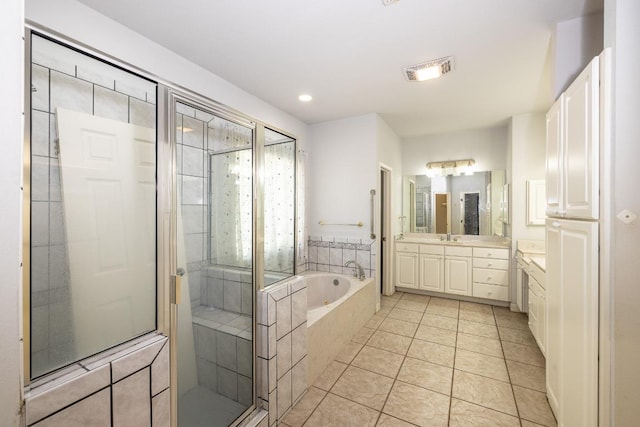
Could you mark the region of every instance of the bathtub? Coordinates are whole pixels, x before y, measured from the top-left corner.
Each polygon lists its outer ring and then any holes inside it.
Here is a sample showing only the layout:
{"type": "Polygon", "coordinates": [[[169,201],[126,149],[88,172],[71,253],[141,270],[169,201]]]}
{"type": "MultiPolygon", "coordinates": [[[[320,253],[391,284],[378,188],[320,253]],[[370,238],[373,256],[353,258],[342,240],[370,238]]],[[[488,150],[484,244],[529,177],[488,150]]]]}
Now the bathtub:
{"type": "Polygon", "coordinates": [[[323,272],[305,272],[303,275],[306,281],[308,310],[307,314],[308,356],[308,385],[313,384],[317,378],[336,357],[344,347],[363,326],[375,313],[376,297],[375,278],[368,278],[363,281],[345,275],[323,272]]]}

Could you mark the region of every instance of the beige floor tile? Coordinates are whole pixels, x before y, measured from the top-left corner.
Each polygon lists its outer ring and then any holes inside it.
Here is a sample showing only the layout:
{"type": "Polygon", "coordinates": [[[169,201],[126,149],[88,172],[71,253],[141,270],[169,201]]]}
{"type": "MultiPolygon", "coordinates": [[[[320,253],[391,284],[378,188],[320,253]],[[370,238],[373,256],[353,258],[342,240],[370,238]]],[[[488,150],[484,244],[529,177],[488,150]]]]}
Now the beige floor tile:
{"type": "Polygon", "coordinates": [[[510,384],[500,381],[469,373],[457,370],[454,371],[453,392],[453,397],[482,406],[512,415],[517,416],[517,411],[510,384]]]}
{"type": "Polygon", "coordinates": [[[377,410],[381,410],[393,385],[394,379],[352,366],[349,366],[331,389],[331,393],[335,394],[377,410]]]}
{"type": "Polygon", "coordinates": [[[417,311],[421,313],[423,313],[427,307],[428,303],[424,302],[417,302],[403,299],[399,300],[395,307],[404,309],[409,310],[417,311]]]}
{"type": "Polygon", "coordinates": [[[402,298],[404,300],[412,301],[422,303],[427,303],[430,301],[431,297],[426,295],[415,294],[411,293],[405,293],[402,298]]]}
{"type": "Polygon", "coordinates": [[[537,366],[545,367],[545,361],[544,357],[538,348],[504,341],[502,343],[505,359],[512,360],[537,366]]]}
{"type": "Polygon", "coordinates": [[[445,306],[429,304],[429,305],[426,309],[426,313],[429,314],[444,316],[454,318],[458,318],[459,309],[456,307],[445,306]]]}
{"type": "Polygon", "coordinates": [[[537,346],[535,339],[530,331],[531,330],[526,330],[516,329],[498,326],[500,338],[501,340],[515,343],[520,344],[532,346],[537,346]]]}
{"type": "Polygon", "coordinates": [[[416,331],[415,338],[427,341],[434,342],[441,344],[450,346],[455,348],[456,338],[456,332],[451,331],[433,327],[426,325],[420,325],[416,331]]]}
{"type": "Polygon", "coordinates": [[[411,343],[411,338],[387,332],[383,331],[377,330],[371,337],[367,345],[403,355],[406,354],[411,343]]]}
{"type": "Polygon", "coordinates": [[[506,382],[509,383],[509,377],[504,359],[482,354],[461,349],[456,350],[455,363],[455,368],[467,372],[506,382]]]}
{"type": "Polygon", "coordinates": [[[284,423],[292,427],[301,427],[325,396],[327,392],[312,386],[291,410],[284,419],[284,423]]]}
{"type": "Polygon", "coordinates": [[[354,358],[357,354],[362,348],[363,344],[358,343],[354,342],[348,342],[345,346],[341,352],[338,355],[335,360],[343,363],[347,364],[351,363],[354,358]]]}
{"type": "Polygon", "coordinates": [[[497,340],[499,339],[498,332],[496,326],[465,320],[459,320],[458,327],[458,331],[461,332],[473,335],[483,336],[484,337],[497,340]]]}
{"type": "Polygon", "coordinates": [[[557,424],[547,400],[546,394],[514,385],[513,390],[520,415],[521,418],[546,426],[555,427],[557,424]]]}
{"type": "Polygon", "coordinates": [[[314,386],[326,391],[330,390],[337,380],[347,367],[348,365],[339,362],[333,361],[323,372],[315,381],[314,386]]]}
{"type": "Polygon", "coordinates": [[[458,300],[446,298],[437,297],[433,297],[430,301],[430,305],[434,306],[438,306],[455,308],[459,308],[460,303],[458,300]]]}
{"type": "Polygon", "coordinates": [[[377,329],[382,322],[384,321],[385,317],[386,316],[374,315],[364,326],[371,329],[377,329]]]}
{"type": "Polygon", "coordinates": [[[426,313],[422,317],[421,323],[427,325],[453,331],[457,331],[458,325],[458,319],[450,317],[443,316],[426,313]]]}
{"type": "Polygon", "coordinates": [[[336,395],[329,393],[316,409],[306,423],[304,427],[374,427],[379,416],[379,412],[367,407],[348,400],[336,395]]]}
{"type": "Polygon", "coordinates": [[[375,329],[367,328],[368,327],[363,327],[358,331],[352,339],[354,342],[362,344],[366,344],[367,341],[375,331],[375,329]]]}
{"type": "Polygon", "coordinates": [[[446,346],[441,344],[420,340],[413,340],[409,349],[407,356],[423,360],[448,367],[453,367],[455,351],[455,347],[446,346]]]}
{"type": "Polygon", "coordinates": [[[491,325],[496,325],[493,313],[487,313],[472,311],[468,311],[460,310],[459,319],[472,321],[480,323],[483,323],[491,325]]]}
{"type": "Polygon", "coordinates": [[[379,427],[413,427],[415,424],[408,423],[399,419],[383,413],[380,417],[376,426],[379,427]]]}
{"type": "Polygon", "coordinates": [[[449,427],[520,427],[520,423],[519,418],[467,402],[453,398],[451,404],[449,427]]]}
{"type": "Polygon", "coordinates": [[[446,427],[448,422],[448,417],[450,398],[446,396],[426,389],[401,382],[396,380],[388,399],[384,407],[383,412],[392,416],[417,425],[422,426],[446,427]]]}
{"type": "Polygon", "coordinates": [[[389,317],[386,318],[379,327],[379,330],[393,333],[409,337],[413,337],[418,326],[418,323],[409,322],[407,321],[391,318],[392,313],[390,313],[389,317]]]}
{"type": "Polygon", "coordinates": [[[539,424],[535,423],[522,419],[521,418],[521,423],[522,427],[544,427],[539,424]]]}
{"type": "Polygon", "coordinates": [[[468,311],[484,313],[493,315],[493,310],[491,305],[487,304],[475,303],[471,302],[461,301],[459,307],[461,311],[468,311]]]}
{"type": "Polygon", "coordinates": [[[528,318],[526,314],[522,313],[498,311],[494,311],[497,325],[510,328],[525,330],[529,330],[528,322],[528,318]]]}
{"type": "Polygon", "coordinates": [[[510,360],[507,360],[506,362],[512,384],[536,390],[542,392],[546,392],[546,387],[545,368],[510,360]]]}
{"type": "Polygon", "coordinates": [[[381,306],[380,310],[375,314],[377,315],[386,317],[390,312],[392,308],[391,307],[387,307],[381,306]]]}
{"type": "Polygon", "coordinates": [[[392,298],[385,296],[381,296],[381,300],[380,303],[382,307],[391,307],[391,308],[395,306],[399,300],[398,298],[392,298]]]}
{"type": "Polygon", "coordinates": [[[388,316],[390,318],[407,321],[419,324],[423,314],[417,311],[401,309],[402,308],[395,308],[391,310],[388,316]]]}
{"type": "Polygon", "coordinates": [[[398,376],[398,380],[441,393],[446,395],[450,395],[451,389],[453,369],[449,367],[442,366],[421,360],[407,357],[401,367],[398,376]]]}
{"type": "Polygon", "coordinates": [[[467,334],[459,332],[457,336],[457,341],[456,346],[457,348],[484,354],[496,357],[500,357],[503,358],[503,353],[501,344],[499,340],[495,340],[480,336],[467,334]]]}
{"type": "Polygon", "coordinates": [[[365,346],[358,354],[356,358],[352,361],[352,365],[373,372],[393,378],[395,378],[405,357],[399,354],[369,346],[365,346]]]}

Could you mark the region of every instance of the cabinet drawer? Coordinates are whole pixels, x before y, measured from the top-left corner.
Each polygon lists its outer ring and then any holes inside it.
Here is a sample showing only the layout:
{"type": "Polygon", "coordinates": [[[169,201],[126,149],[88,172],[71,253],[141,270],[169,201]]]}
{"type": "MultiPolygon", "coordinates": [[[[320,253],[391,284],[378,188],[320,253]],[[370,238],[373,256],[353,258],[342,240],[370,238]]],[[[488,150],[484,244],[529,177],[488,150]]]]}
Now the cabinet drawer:
{"type": "Polygon", "coordinates": [[[449,246],[445,246],[445,254],[448,255],[456,256],[471,257],[472,255],[472,248],[467,247],[449,246]]]}
{"type": "Polygon", "coordinates": [[[505,270],[509,270],[509,260],[500,259],[484,258],[477,258],[473,257],[473,267],[478,268],[484,268],[505,270]]]}
{"type": "Polygon", "coordinates": [[[507,286],[500,286],[492,285],[481,283],[473,283],[473,297],[486,298],[496,300],[505,301],[509,301],[509,291],[507,286]]]}
{"type": "Polygon", "coordinates": [[[473,268],[473,281],[476,282],[505,286],[508,285],[509,280],[509,276],[508,271],[504,270],[497,270],[478,268],[473,268]]]}
{"type": "Polygon", "coordinates": [[[539,267],[532,263],[530,265],[530,274],[538,283],[541,288],[546,289],[546,274],[539,267]]]}
{"type": "Polygon", "coordinates": [[[421,245],[420,244],[419,249],[420,254],[424,254],[443,255],[444,253],[444,246],[440,245],[421,245]]]}
{"type": "Polygon", "coordinates": [[[473,256],[476,257],[489,258],[504,259],[509,260],[509,249],[503,248],[473,248],[473,256]]]}
{"type": "Polygon", "coordinates": [[[397,252],[403,252],[418,253],[418,251],[419,245],[415,244],[407,243],[396,243],[395,247],[397,252]]]}

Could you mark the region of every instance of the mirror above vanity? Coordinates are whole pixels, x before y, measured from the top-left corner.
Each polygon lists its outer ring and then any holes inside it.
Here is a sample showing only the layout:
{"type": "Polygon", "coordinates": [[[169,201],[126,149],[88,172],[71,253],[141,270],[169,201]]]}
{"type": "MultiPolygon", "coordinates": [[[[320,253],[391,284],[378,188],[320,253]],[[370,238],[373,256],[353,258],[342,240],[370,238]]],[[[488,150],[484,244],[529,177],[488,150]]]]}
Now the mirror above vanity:
{"type": "Polygon", "coordinates": [[[497,236],[504,236],[504,224],[508,224],[508,197],[504,170],[495,170],[463,175],[431,176],[423,175],[404,175],[402,183],[403,198],[401,223],[402,232],[462,235],[497,236]]]}

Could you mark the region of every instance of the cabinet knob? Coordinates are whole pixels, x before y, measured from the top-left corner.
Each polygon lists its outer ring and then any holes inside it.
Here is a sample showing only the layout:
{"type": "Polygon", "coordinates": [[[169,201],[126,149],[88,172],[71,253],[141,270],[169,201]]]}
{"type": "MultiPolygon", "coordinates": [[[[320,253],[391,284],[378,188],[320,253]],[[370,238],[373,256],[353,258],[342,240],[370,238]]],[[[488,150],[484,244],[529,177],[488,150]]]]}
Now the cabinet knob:
{"type": "Polygon", "coordinates": [[[491,280],[493,278],[490,276],[488,276],[487,280],[491,280]]]}
{"type": "Polygon", "coordinates": [[[489,257],[493,255],[492,254],[490,251],[488,254],[489,257]]]}
{"type": "Polygon", "coordinates": [[[491,267],[492,265],[492,263],[488,263],[488,267],[491,267]]]}

